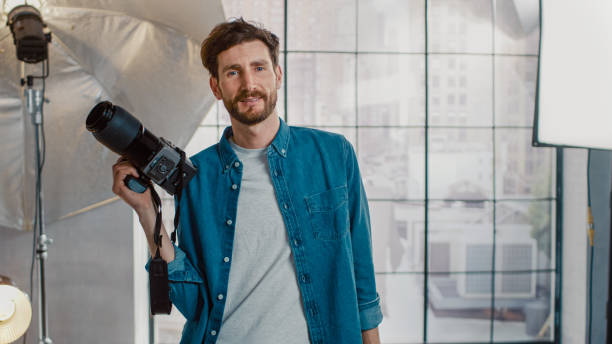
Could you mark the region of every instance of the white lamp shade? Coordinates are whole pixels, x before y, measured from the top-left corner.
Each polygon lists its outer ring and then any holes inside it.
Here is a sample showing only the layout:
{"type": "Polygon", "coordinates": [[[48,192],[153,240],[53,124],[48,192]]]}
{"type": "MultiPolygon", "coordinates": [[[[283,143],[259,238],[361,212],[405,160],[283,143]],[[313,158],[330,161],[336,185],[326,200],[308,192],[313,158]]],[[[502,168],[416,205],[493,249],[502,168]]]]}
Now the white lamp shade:
{"type": "Polygon", "coordinates": [[[30,325],[32,313],[31,304],[27,295],[14,286],[0,284],[0,344],[12,343],[24,334],[30,325]]]}

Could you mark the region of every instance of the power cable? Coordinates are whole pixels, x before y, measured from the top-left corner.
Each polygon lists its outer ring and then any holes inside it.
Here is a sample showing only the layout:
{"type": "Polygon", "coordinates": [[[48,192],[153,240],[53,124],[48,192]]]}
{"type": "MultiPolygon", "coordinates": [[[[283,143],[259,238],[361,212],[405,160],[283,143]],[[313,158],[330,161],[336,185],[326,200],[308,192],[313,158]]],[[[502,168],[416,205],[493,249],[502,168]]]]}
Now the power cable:
{"type": "Polygon", "coordinates": [[[591,205],[591,178],[590,174],[591,166],[591,160],[592,150],[588,149],[587,168],[587,185],[588,223],[588,234],[590,250],[589,256],[590,256],[589,262],[588,299],[588,316],[587,327],[588,325],[587,334],[587,343],[591,344],[592,336],[592,318],[593,312],[592,308],[593,284],[593,269],[594,261],[593,263],[594,255],[594,223],[591,205]]]}

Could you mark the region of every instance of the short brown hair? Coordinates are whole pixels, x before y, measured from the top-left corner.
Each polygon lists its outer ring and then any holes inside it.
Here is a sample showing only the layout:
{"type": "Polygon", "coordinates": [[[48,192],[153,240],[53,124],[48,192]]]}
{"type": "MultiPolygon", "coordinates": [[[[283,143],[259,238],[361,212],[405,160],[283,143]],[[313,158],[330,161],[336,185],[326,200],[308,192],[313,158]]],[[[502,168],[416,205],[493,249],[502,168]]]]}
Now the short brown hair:
{"type": "Polygon", "coordinates": [[[217,56],[222,52],[234,46],[242,43],[256,40],[260,40],[268,47],[271,59],[274,67],[278,66],[279,44],[279,40],[277,36],[268,30],[252,22],[248,22],[242,18],[232,19],[230,21],[219,24],[215,26],[206,39],[202,42],[201,51],[201,57],[203,65],[213,77],[218,78],[218,63],[217,56]]]}

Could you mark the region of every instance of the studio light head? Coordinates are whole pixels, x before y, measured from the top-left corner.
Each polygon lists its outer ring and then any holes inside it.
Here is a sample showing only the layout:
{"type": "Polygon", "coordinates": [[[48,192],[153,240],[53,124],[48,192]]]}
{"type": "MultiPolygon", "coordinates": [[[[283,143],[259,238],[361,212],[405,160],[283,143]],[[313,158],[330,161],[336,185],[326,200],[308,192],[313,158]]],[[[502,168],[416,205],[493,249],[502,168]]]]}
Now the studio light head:
{"type": "MultiPolygon", "coordinates": [[[[188,159],[181,159],[184,152],[163,138],[159,138],[143,127],[141,122],[124,109],[107,101],[104,101],[96,105],[90,112],[86,120],[86,127],[96,139],[114,152],[129,160],[138,170],[143,182],[151,180],[173,195],[177,193],[196,173],[196,169],[188,159]],[[179,171],[182,171],[182,185],[179,171]]],[[[131,185],[131,178],[126,183],[130,189],[140,192],[145,192],[139,185],[131,185]]]]}
{"type": "Polygon", "coordinates": [[[21,5],[14,8],[9,12],[8,17],[7,24],[10,28],[17,51],[17,59],[27,63],[37,63],[47,59],[48,55],[48,44],[51,38],[50,34],[44,32],[45,25],[42,19],[40,12],[35,8],[29,5],[21,5]]]}

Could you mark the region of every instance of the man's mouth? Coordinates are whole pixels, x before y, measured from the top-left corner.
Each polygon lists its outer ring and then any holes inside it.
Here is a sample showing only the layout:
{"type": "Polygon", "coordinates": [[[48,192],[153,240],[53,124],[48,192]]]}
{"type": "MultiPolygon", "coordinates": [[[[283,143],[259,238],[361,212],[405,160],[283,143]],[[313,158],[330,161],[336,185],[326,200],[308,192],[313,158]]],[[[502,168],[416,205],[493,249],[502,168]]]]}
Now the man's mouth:
{"type": "Polygon", "coordinates": [[[259,97],[247,97],[242,99],[239,101],[243,103],[246,105],[252,105],[257,103],[261,98],[259,97]]]}

